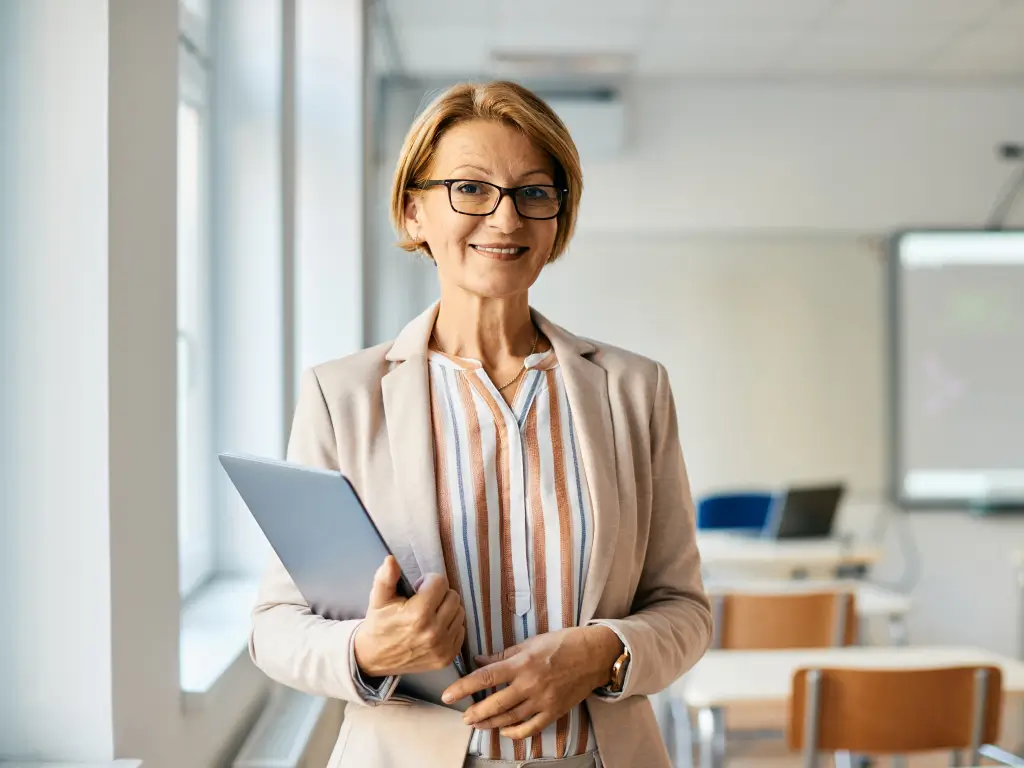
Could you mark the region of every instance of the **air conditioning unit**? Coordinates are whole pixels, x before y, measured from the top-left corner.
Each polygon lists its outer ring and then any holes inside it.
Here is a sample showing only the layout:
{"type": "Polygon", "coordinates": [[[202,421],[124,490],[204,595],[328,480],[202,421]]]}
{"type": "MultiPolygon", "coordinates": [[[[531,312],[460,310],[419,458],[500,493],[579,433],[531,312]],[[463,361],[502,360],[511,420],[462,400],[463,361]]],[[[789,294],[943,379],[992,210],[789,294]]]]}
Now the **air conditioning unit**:
{"type": "Polygon", "coordinates": [[[598,91],[593,93],[565,94],[540,94],[565,123],[577,146],[583,163],[607,161],[619,155],[625,149],[627,124],[626,108],[621,95],[610,91],[598,91]]]}

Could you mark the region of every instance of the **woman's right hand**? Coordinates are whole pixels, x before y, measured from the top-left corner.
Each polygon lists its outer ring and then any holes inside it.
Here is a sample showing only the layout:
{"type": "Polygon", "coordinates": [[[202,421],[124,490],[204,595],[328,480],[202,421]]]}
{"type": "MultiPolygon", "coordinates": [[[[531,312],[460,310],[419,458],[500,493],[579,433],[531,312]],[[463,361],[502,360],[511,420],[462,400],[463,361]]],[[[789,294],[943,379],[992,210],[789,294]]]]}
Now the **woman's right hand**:
{"type": "Polygon", "coordinates": [[[383,677],[437,670],[451,664],[461,649],[465,634],[465,612],[457,592],[449,587],[446,577],[438,574],[427,574],[416,594],[408,599],[395,594],[401,568],[393,556],[388,556],[376,573],[369,600],[367,615],[355,635],[355,658],[361,672],[368,677],[383,677]]]}

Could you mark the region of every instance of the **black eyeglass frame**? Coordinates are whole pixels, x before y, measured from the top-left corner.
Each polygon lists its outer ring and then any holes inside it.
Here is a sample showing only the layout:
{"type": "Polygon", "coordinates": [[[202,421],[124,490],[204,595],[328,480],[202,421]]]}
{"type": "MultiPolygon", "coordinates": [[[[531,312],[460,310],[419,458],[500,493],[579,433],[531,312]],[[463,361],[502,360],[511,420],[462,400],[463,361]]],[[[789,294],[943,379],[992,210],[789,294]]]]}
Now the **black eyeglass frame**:
{"type": "Polygon", "coordinates": [[[551,184],[530,184],[509,188],[476,179],[463,179],[428,180],[415,184],[413,188],[423,190],[442,186],[447,187],[449,203],[453,211],[462,215],[473,216],[491,216],[497,209],[506,195],[510,197],[518,215],[525,219],[545,221],[557,218],[562,211],[565,197],[570,190],[551,184]],[[452,199],[452,185],[460,182],[467,182],[477,184],[483,184],[499,190],[499,196],[494,206],[488,213],[467,213],[456,208],[452,199]],[[518,207],[518,199],[516,194],[520,190],[538,187],[554,189],[557,194],[558,209],[553,215],[541,217],[524,214],[518,207]]]}

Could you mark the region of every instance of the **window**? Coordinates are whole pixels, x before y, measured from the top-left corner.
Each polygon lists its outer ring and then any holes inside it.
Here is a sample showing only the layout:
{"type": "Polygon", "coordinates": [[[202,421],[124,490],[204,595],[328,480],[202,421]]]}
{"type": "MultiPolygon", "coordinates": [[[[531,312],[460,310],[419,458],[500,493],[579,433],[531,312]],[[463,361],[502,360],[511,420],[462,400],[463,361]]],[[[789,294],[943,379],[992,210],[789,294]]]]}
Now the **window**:
{"type": "Polygon", "coordinates": [[[209,95],[206,53],[205,8],[204,0],[188,0],[181,4],[180,91],[178,110],[178,182],[177,313],[178,378],[177,387],[179,587],[183,599],[207,579],[214,567],[212,470],[213,416],[212,348],[213,344],[212,275],[209,241],[209,95]]]}

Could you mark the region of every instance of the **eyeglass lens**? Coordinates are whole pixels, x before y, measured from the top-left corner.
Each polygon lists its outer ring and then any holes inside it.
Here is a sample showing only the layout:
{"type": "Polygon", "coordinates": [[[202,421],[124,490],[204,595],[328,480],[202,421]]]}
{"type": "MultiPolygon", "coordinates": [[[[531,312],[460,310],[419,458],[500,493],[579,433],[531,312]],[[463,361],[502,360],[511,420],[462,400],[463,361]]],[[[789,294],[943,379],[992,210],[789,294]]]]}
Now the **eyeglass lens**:
{"type": "MultiPolygon", "coordinates": [[[[500,188],[485,182],[471,181],[466,180],[452,183],[450,187],[450,198],[452,206],[457,212],[473,215],[487,215],[496,209],[500,195],[500,188]]],[[[516,190],[514,197],[514,203],[520,215],[529,218],[549,218],[556,215],[560,208],[560,196],[557,187],[544,185],[522,187],[516,190]]]]}

